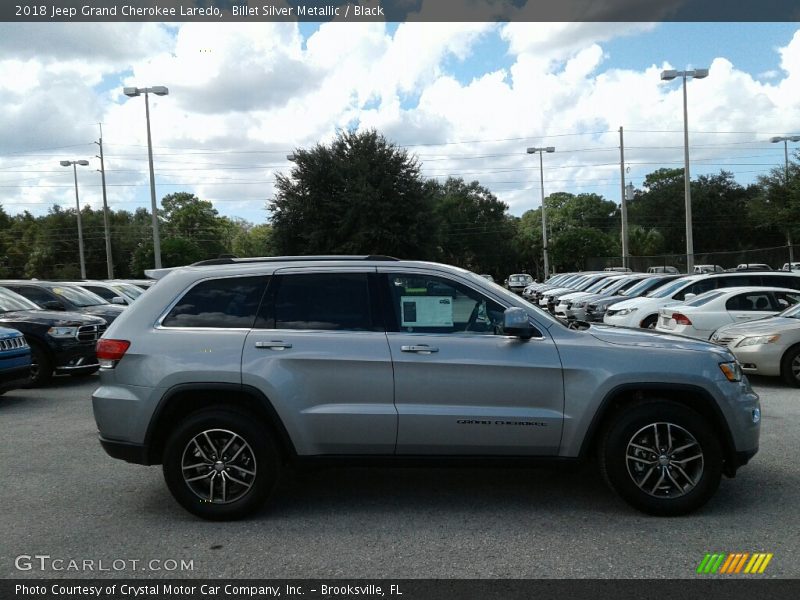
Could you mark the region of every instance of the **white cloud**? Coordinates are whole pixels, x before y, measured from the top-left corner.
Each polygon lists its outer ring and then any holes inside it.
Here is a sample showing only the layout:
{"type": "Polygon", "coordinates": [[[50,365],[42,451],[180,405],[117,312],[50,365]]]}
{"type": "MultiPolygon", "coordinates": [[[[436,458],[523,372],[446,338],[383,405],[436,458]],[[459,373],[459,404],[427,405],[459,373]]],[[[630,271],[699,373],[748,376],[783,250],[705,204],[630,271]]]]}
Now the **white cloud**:
{"type": "MultiPolygon", "coordinates": [[[[659,72],[670,65],[652,65],[642,70],[612,68],[604,51],[606,41],[630,35],[646,35],[652,23],[516,23],[501,25],[477,23],[324,24],[305,41],[294,23],[186,24],[115,24],[89,29],[73,25],[0,27],[0,114],[5,125],[0,144],[0,181],[7,210],[15,212],[27,202],[40,209],[53,200],[71,206],[71,179],[57,159],[93,157],[98,121],[103,121],[112,207],[150,206],[143,99],[122,97],[121,85],[169,85],[170,96],[149,98],[159,196],[185,188],[215,202],[220,211],[261,221],[264,202],[271,197],[275,172],[289,170],[286,152],[330,140],[339,128],[372,126],[397,143],[414,144],[428,176],[460,175],[488,186],[518,214],[539,204],[538,161],[524,152],[529,145],[555,145],[558,152],[545,157],[546,190],[596,191],[619,198],[618,127],[625,126],[628,163],[635,183],[658,166],[682,166],[682,96],[679,82],[660,82],[659,72]],[[487,38],[507,46],[506,62],[463,77],[450,69],[482,62],[475,49],[487,38]],[[32,150],[76,145],[42,158],[32,150]],[[17,48],[22,33],[33,40],[27,49],[17,48]],[[1,35],[10,32],[18,42],[1,35]]],[[[775,77],[744,73],[722,56],[712,62],[708,79],[688,82],[693,172],[718,171],[723,160],[739,156],[741,163],[764,163],[736,168],[744,172],[768,169],[778,150],[764,143],[767,133],[796,132],[800,116],[800,32],[775,54],[775,77]],[[707,134],[703,131],[759,133],[707,134]]],[[[101,199],[93,166],[81,174],[82,199],[98,207],[101,199]]]]}

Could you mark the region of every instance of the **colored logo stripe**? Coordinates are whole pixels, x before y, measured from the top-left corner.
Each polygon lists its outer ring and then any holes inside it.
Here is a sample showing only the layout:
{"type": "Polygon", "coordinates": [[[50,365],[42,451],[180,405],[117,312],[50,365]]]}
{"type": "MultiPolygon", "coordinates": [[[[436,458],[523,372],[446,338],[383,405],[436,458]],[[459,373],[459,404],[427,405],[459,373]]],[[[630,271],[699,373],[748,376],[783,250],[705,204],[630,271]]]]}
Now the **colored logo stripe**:
{"type": "Polygon", "coordinates": [[[767,566],[773,557],[773,553],[707,553],[698,566],[696,572],[699,574],[738,574],[742,573],[747,574],[757,574],[764,573],[767,566]]]}

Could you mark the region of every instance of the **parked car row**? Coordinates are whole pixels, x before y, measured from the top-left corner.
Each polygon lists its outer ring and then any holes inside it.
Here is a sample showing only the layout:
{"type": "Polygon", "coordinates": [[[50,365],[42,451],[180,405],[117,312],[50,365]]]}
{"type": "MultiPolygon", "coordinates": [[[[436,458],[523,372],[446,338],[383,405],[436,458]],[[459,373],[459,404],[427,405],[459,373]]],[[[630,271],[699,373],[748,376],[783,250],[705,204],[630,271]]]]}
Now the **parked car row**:
{"type": "Polygon", "coordinates": [[[56,374],[79,376],[89,375],[100,369],[95,350],[95,344],[107,327],[145,289],[129,283],[85,281],[77,282],[56,282],[33,280],[0,280],[0,388],[3,392],[16,387],[47,385],[56,374]],[[108,300],[92,291],[96,289],[115,293],[108,300]]]}
{"type": "Polygon", "coordinates": [[[788,383],[800,386],[800,303],[800,273],[771,271],[754,272],[743,269],[735,272],[710,272],[691,275],[600,272],[571,273],[555,276],[543,284],[533,284],[523,289],[523,296],[541,308],[564,320],[646,329],[724,344],[739,358],[746,373],[780,376],[788,383]]]}

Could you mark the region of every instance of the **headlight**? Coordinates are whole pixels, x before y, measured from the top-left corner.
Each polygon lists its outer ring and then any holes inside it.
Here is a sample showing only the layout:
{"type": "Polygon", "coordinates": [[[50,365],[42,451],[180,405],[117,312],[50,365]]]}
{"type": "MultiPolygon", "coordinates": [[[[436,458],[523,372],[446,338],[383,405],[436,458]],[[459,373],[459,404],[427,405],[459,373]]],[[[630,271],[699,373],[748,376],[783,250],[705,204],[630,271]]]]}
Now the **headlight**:
{"type": "Polygon", "coordinates": [[[619,310],[614,313],[617,316],[626,316],[635,312],[639,309],[637,308],[624,308],[619,310]]]}
{"type": "Polygon", "coordinates": [[[741,340],[735,347],[743,347],[755,345],[767,344],[776,342],[780,339],[780,335],[774,334],[776,335],[755,336],[753,337],[747,337],[741,340]]]}
{"type": "Polygon", "coordinates": [[[51,327],[47,332],[51,337],[58,338],[69,338],[76,337],[78,332],[78,327],[51,327]]]}
{"type": "Polygon", "coordinates": [[[742,373],[741,368],[738,362],[734,361],[733,362],[721,363],[720,362],[719,366],[723,373],[729,381],[734,382],[741,381],[742,377],[742,373]]]}
{"type": "Polygon", "coordinates": [[[572,308],[583,308],[586,304],[586,302],[584,301],[577,301],[572,304],[572,308]]]}

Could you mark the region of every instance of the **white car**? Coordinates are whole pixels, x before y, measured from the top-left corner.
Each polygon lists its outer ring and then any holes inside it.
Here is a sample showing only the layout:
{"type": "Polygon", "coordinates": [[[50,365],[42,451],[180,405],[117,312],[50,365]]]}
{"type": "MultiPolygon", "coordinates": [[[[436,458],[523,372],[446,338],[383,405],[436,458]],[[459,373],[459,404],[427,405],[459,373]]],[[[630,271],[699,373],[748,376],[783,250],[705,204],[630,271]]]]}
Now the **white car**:
{"type": "Polygon", "coordinates": [[[800,273],[790,272],[774,272],[740,272],[701,274],[682,277],[662,286],[645,296],[623,301],[610,306],[604,316],[604,323],[611,325],[628,327],[655,328],[661,308],[686,301],[705,292],[720,288],[751,286],[788,288],[800,290],[800,273]]]}
{"type": "Polygon", "coordinates": [[[700,339],[709,339],[717,328],[734,323],[741,323],[775,315],[800,301],[800,291],[787,288],[761,287],[749,286],[745,287],[721,288],[704,293],[682,304],[671,305],[660,310],[656,330],[667,333],[677,334],[700,339]]]}

